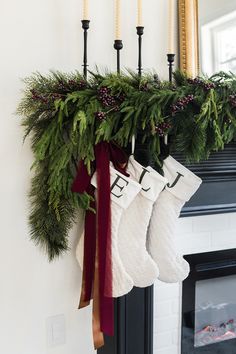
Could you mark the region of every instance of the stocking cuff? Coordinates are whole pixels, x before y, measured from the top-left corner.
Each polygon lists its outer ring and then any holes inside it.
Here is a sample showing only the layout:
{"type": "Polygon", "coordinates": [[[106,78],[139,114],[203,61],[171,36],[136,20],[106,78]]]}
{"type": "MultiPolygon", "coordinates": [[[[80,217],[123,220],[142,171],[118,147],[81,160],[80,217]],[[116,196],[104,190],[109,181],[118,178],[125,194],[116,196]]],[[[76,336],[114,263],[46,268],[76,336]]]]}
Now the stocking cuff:
{"type": "Polygon", "coordinates": [[[186,202],[193,196],[198,189],[202,182],[202,180],[192,172],[173,158],[170,156],[164,160],[163,168],[165,177],[167,178],[169,183],[167,184],[166,189],[176,197],[186,202]]]}
{"type": "Polygon", "coordinates": [[[146,198],[154,202],[157,198],[160,193],[164,188],[168,181],[166,178],[161,175],[151,167],[150,166],[146,167],[144,167],[135,160],[133,156],[131,156],[129,160],[129,164],[128,165],[127,170],[134,179],[141,184],[142,189],[141,190],[142,195],[146,198]]]}
{"type": "MultiPolygon", "coordinates": [[[[140,191],[142,187],[141,186],[140,184],[134,181],[128,177],[122,174],[115,169],[110,165],[110,174],[111,196],[111,200],[115,202],[117,204],[124,209],[128,208],[128,207],[140,191]]],[[[91,182],[94,187],[97,188],[97,177],[96,173],[95,173],[92,178],[91,182]]]]}

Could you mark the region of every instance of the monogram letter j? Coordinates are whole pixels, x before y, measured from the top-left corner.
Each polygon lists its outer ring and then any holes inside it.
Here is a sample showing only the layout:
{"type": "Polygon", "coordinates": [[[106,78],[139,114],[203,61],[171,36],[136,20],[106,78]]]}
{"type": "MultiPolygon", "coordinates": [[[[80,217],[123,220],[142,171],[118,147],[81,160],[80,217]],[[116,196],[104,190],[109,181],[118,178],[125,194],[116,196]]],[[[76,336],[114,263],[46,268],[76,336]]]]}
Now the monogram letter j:
{"type": "Polygon", "coordinates": [[[177,176],[173,183],[172,184],[171,186],[168,182],[167,187],[169,188],[173,188],[178,182],[181,177],[184,177],[184,175],[180,174],[182,173],[177,172],[177,176]]]}

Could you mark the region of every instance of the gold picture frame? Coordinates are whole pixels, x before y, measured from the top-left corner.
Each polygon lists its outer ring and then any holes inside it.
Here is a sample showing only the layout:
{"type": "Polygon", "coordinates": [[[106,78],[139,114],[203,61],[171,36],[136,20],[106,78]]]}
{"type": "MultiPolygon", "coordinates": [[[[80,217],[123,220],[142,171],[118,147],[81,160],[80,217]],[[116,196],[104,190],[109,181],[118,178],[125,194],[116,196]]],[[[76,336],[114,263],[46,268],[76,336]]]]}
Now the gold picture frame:
{"type": "Polygon", "coordinates": [[[188,76],[192,77],[196,77],[199,73],[199,41],[198,18],[198,0],[178,0],[179,24],[179,37],[180,59],[180,70],[187,74],[188,76]]]}

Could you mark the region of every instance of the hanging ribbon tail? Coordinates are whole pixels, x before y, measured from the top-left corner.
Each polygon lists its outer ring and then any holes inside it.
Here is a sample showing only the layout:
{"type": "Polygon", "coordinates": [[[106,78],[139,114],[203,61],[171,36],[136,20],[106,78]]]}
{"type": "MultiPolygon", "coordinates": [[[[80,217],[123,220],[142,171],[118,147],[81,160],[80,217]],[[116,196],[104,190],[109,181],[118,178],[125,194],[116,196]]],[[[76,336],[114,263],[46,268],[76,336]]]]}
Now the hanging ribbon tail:
{"type": "Polygon", "coordinates": [[[94,287],[93,296],[94,296],[92,312],[93,314],[93,332],[94,350],[98,349],[104,345],[104,335],[101,329],[100,301],[99,276],[98,255],[98,243],[97,241],[96,256],[95,268],[94,283],[94,287]]]}
{"type": "Polygon", "coordinates": [[[97,233],[98,243],[99,281],[100,323],[102,332],[110,336],[114,336],[114,302],[112,296],[112,268],[111,239],[111,208],[110,185],[110,158],[109,143],[103,142],[96,145],[95,150],[97,177],[97,233]]]}
{"type": "Polygon", "coordinates": [[[104,345],[104,334],[110,336],[114,336],[114,301],[112,297],[112,253],[111,224],[111,206],[110,183],[110,160],[116,169],[127,176],[126,170],[128,158],[124,151],[115,143],[111,143],[101,142],[95,146],[96,167],[97,177],[97,202],[95,202],[95,190],[91,183],[91,178],[83,161],[80,161],[76,177],[71,188],[73,192],[82,193],[86,192],[92,197],[90,205],[91,210],[86,210],[85,221],[84,252],[82,288],[79,309],[88,305],[93,297],[93,330],[94,346],[96,350],[104,345]],[[96,215],[91,211],[96,209],[96,215]]]}
{"type": "Polygon", "coordinates": [[[87,168],[83,160],[82,159],[79,163],[79,168],[78,166],[77,174],[71,188],[72,192],[81,193],[83,193],[88,190],[91,181],[91,177],[88,172],[87,168]]]}

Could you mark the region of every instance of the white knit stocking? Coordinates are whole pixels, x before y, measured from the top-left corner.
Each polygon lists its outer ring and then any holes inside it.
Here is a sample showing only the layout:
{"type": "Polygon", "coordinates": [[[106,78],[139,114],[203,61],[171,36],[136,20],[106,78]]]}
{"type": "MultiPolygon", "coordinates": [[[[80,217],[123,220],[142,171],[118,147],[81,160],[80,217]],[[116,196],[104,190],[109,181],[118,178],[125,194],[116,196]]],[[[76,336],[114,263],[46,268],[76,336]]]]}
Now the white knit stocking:
{"type": "Polygon", "coordinates": [[[127,209],[123,213],[121,219],[119,230],[118,239],[119,254],[127,272],[132,279],[136,287],[146,287],[152,285],[157,278],[159,273],[157,266],[146,249],[147,231],[152,212],[153,205],[162,190],[167,182],[167,180],[149,166],[145,168],[141,165],[132,157],[130,157],[127,171],[132,179],[140,183],[142,187],[141,191],[135,198],[127,209]]]}
{"type": "Polygon", "coordinates": [[[189,275],[189,265],[176,250],[175,239],[175,235],[176,223],[183,205],[190,199],[197,190],[202,182],[200,178],[193,173],[170,156],[164,161],[163,171],[165,176],[168,180],[168,183],[166,187],[161,193],[154,206],[149,228],[147,247],[150,253],[159,268],[159,279],[164,282],[173,283],[184,280],[189,275]]]}
{"type": "MultiPolygon", "coordinates": [[[[139,192],[142,186],[131,179],[125,176],[117,171],[112,167],[110,167],[111,191],[111,224],[112,246],[112,261],[113,283],[113,288],[112,293],[113,297],[119,297],[124,295],[131,291],[134,284],[132,279],[126,271],[122,262],[120,256],[118,248],[118,230],[121,218],[123,212],[130,204],[139,192]]],[[[84,236],[83,234],[77,246],[76,255],[77,259],[82,269],[83,259],[83,250],[84,236]]],[[[92,184],[97,188],[96,178],[96,174],[92,179],[92,184]]]]}

